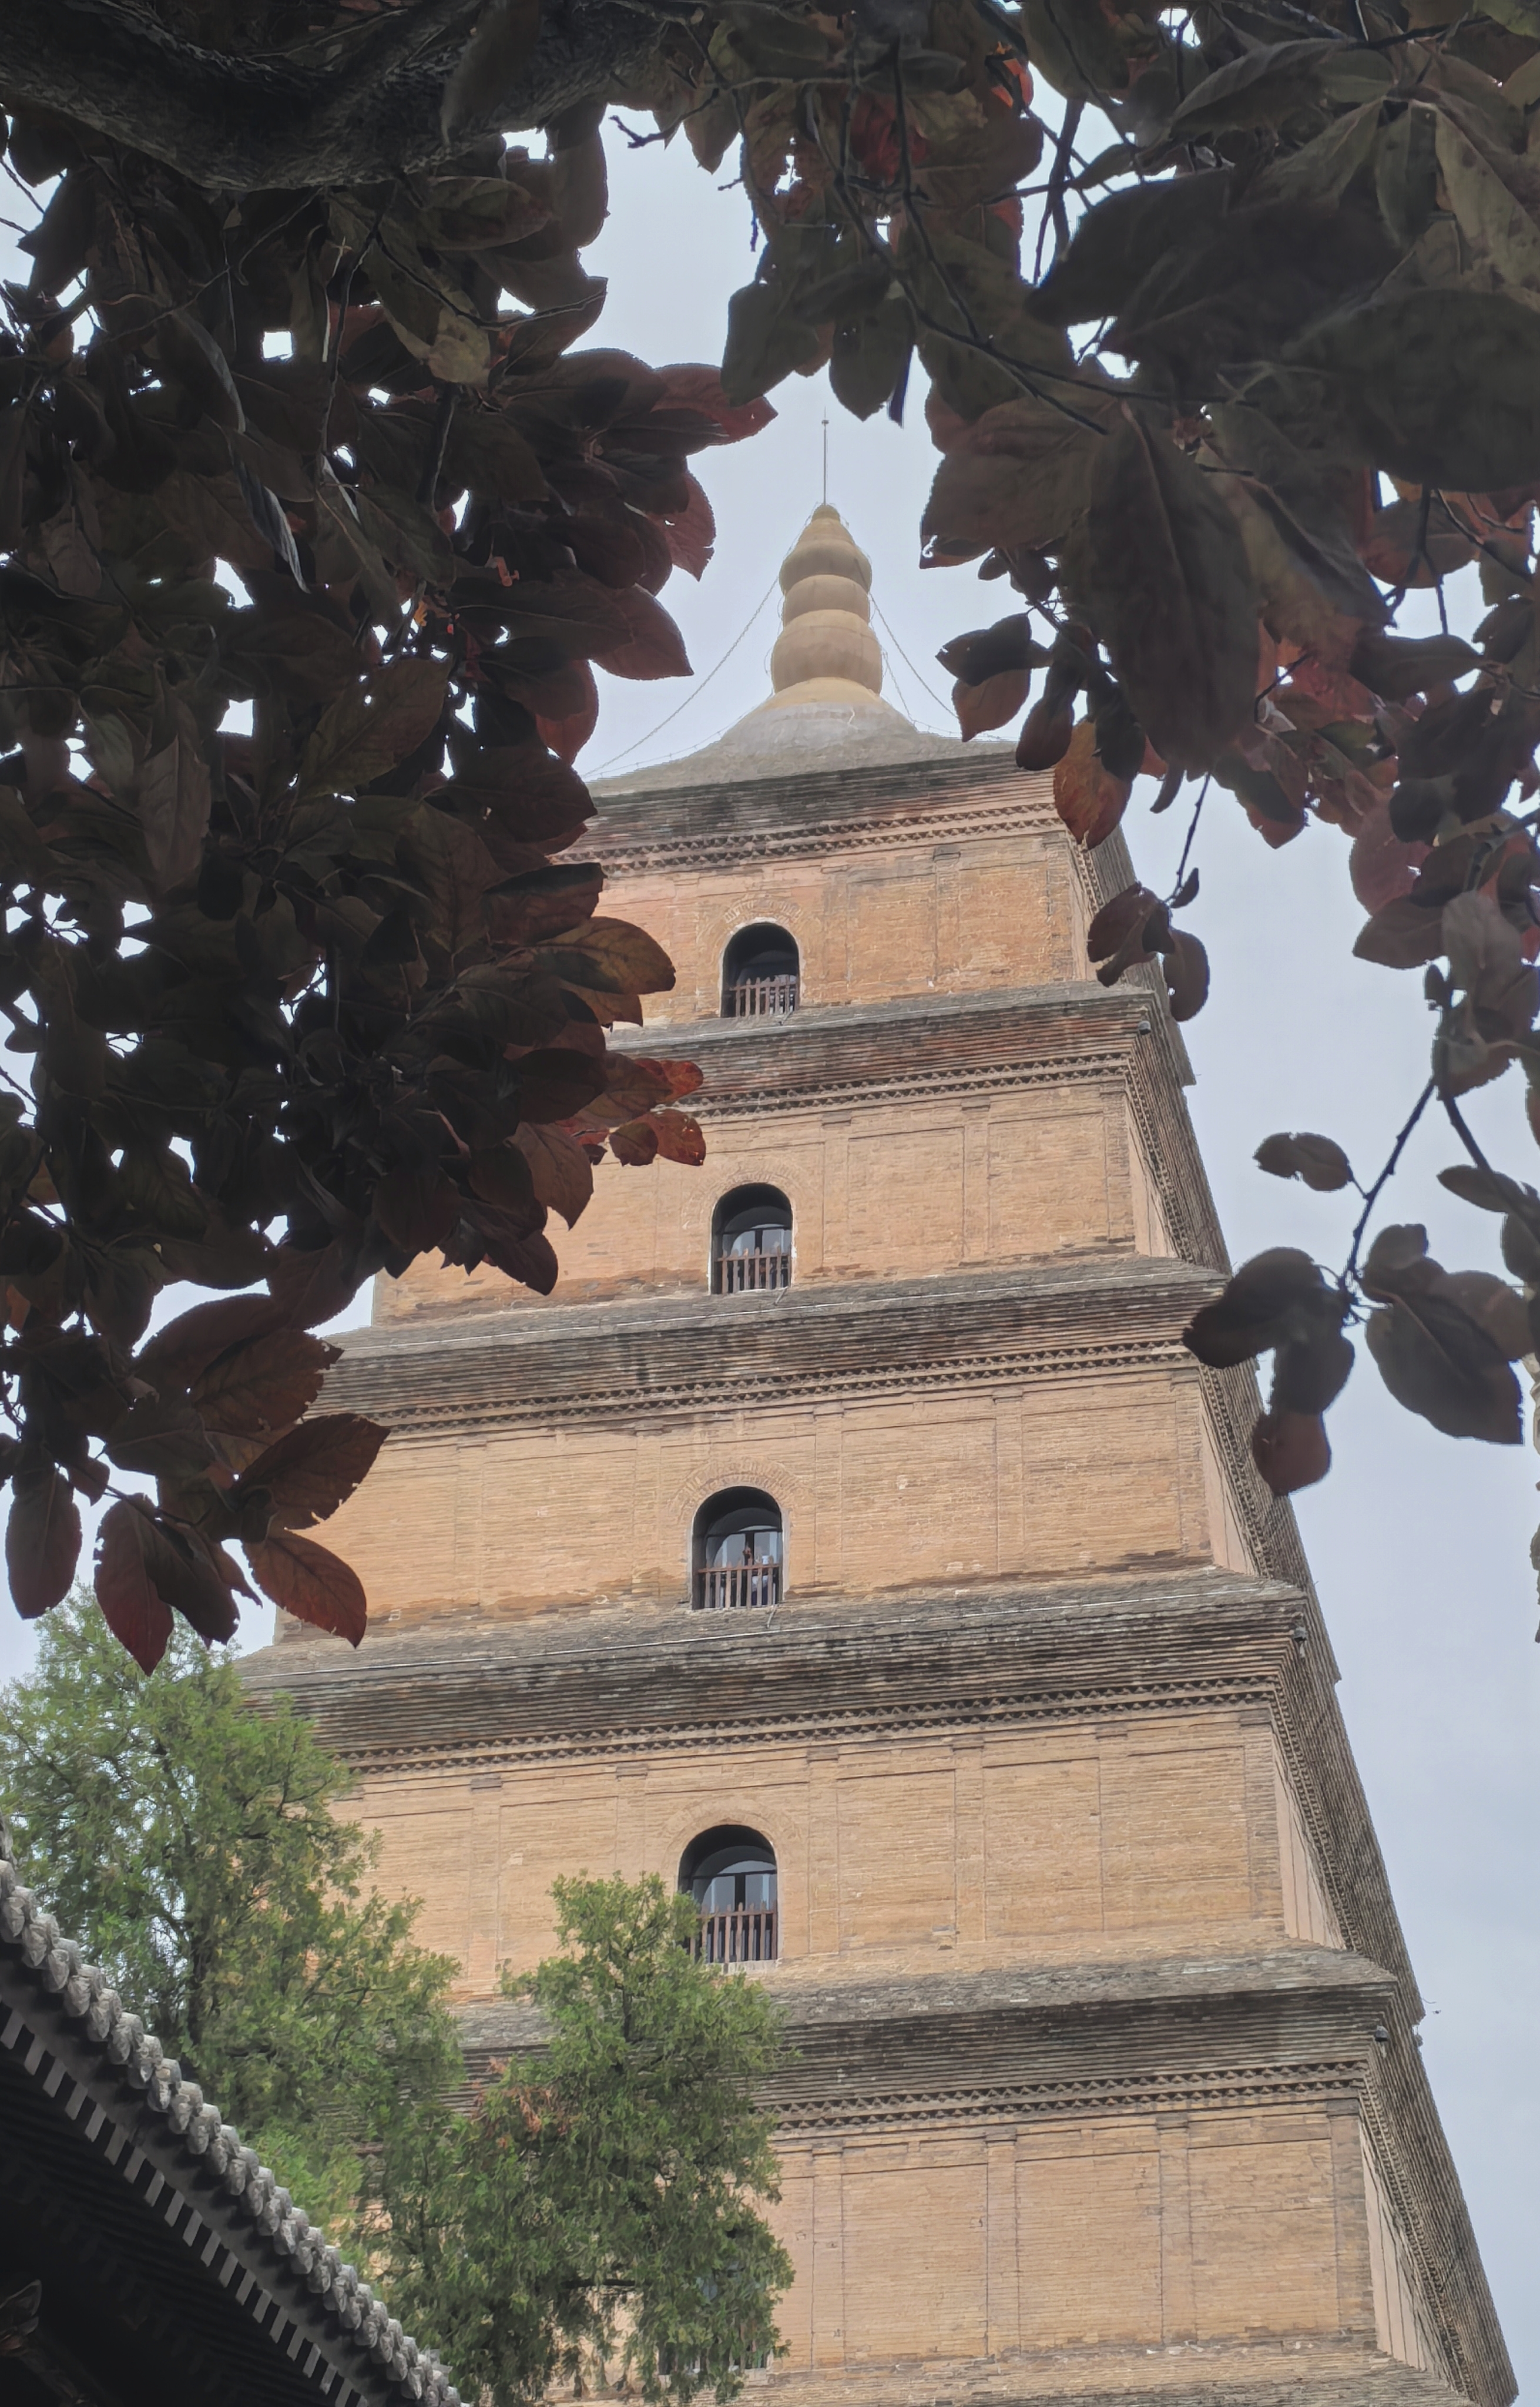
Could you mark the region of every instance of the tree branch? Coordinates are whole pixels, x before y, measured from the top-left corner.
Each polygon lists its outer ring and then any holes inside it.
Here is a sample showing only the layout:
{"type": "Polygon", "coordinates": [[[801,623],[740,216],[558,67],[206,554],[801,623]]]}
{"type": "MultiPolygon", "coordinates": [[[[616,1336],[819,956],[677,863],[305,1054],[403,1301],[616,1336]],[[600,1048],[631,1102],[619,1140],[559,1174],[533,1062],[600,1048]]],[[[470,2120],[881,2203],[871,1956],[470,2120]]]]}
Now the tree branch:
{"type": "Polygon", "coordinates": [[[536,45],[514,91],[489,92],[484,119],[461,126],[448,142],[439,124],[444,88],[485,0],[430,0],[385,13],[321,65],[300,64],[293,57],[241,57],[188,43],[126,0],[6,0],[0,89],[7,105],[48,109],[166,163],[210,190],[338,186],[429,167],[489,132],[537,127],[584,99],[619,99],[635,81],[673,18],[668,0],[568,0],[545,10],[536,45]]]}

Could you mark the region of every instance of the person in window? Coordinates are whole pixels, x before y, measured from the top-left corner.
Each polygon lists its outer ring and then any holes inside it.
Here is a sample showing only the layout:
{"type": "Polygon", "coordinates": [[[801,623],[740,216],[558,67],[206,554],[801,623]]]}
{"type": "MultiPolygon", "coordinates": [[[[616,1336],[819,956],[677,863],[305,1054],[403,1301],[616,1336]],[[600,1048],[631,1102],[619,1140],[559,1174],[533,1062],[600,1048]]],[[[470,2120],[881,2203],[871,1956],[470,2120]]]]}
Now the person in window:
{"type": "Polygon", "coordinates": [[[774,1606],[778,1601],[783,1539],[773,1500],[752,1490],[734,1490],[720,1498],[719,1512],[702,1514],[706,1525],[699,1537],[705,1602],[716,1604],[774,1606]]]}

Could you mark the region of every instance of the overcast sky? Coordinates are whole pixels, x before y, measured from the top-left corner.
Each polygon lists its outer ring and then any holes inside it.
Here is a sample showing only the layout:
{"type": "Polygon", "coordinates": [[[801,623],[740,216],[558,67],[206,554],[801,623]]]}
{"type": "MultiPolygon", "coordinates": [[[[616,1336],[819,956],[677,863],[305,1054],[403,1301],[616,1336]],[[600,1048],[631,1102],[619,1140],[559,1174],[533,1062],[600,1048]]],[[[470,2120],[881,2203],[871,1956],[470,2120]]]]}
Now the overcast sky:
{"type": "MultiPolygon", "coordinates": [[[[1540,1813],[1540,1654],[1528,1542],[1540,1512],[1533,1451],[1450,1443],[1391,1403],[1363,1360],[1331,1418],[1336,1463],[1329,1482],[1299,1500],[1299,1516],[1343,1674],[1342,1702],[1426,2001],[1426,2058],[1525,2397],[1540,2403],[1540,2229],[1535,2046],[1540,1973],[1534,1864],[1540,1813]]],[[[1199,834],[1203,898],[1190,917],[1214,960],[1214,998],[1187,1033],[1198,1077],[1191,1106],[1233,1257],[1286,1241],[1339,1262],[1353,1214],[1346,1204],[1264,1178],[1249,1161],[1258,1141],[1275,1129],[1311,1128],[1338,1137],[1365,1178],[1377,1169],[1426,1073],[1427,1031],[1413,977],[1353,963],[1349,948],[1360,917],[1347,882],[1345,840],[1315,827],[1279,855],[1268,852],[1227,794],[1214,793],[1199,834]]],[[[892,698],[920,724],[954,733],[934,650],[949,635],[1004,614],[1012,597],[964,570],[920,572],[916,527],[934,465],[916,375],[905,427],[845,418],[818,381],[791,378],[776,392],[777,421],[752,441],[698,463],[719,519],[718,556],[699,587],[677,573],[663,595],[687,639],[696,681],[632,686],[606,679],[600,729],[582,765],[592,776],[700,748],[764,696],[777,614],[767,597],[781,559],[821,492],[821,416],[829,408],[830,493],[871,559],[892,698]]],[[[744,201],[696,169],[682,142],[631,153],[612,144],[612,219],[587,263],[610,278],[610,303],[591,341],[631,349],[654,363],[720,358],[726,295],[752,271],[744,201]]],[[[1387,1202],[1390,1218],[1426,1221],[1434,1250],[1452,1267],[1497,1267],[1494,1221],[1455,1204],[1434,1182],[1458,1151],[1430,1115],[1387,1202]]],[[[1519,1175],[1540,1179],[1515,1074],[1473,1100],[1470,1116],[1519,1175]]],[[[1157,820],[1136,810],[1125,825],[1141,875],[1163,888],[1183,833],[1181,809],[1157,820]]],[[[24,1666],[31,1632],[0,1618],[0,1677],[24,1666]]]]}

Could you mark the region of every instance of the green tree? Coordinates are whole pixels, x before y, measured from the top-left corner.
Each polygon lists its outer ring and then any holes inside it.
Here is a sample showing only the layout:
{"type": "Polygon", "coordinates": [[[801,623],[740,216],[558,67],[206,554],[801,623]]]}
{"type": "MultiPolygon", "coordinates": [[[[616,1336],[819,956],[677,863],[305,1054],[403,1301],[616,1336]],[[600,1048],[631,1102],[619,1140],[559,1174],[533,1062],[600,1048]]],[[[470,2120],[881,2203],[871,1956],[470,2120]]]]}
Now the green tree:
{"type": "Polygon", "coordinates": [[[379,2252],[396,2309],[432,2337],[467,2392],[481,2384],[500,2405],[543,2395],[552,2381],[625,2373],[647,2399],[689,2399],[705,2386],[728,2399],[741,2386],[742,2370],[775,2352],[774,2300],[791,2282],[792,2266],[753,2202],[777,2198],[771,2115],[754,2097],[778,2053],[778,2013],[762,1987],[697,1961],[689,1944],[698,1926],[694,1907],[653,1877],[641,1882],[576,1879],[554,1884],[563,1952],[509,1987],[542,2010],[549,2030],[544,2045],[500,2069],[453,2127],[382,2154],[380,2201],[390,2224],[379,2252]]]}
{"type": "Polygon", "coordinates": [[[547,2017],[546,2044],[498,2072],[462,2113],[463,2061],[445,1996],[456,1967],[411,1941],[415,1906],[386,1903],[369,1886],[376,1843],[335,1812],[352,1778],[285,1702],[258,1714],[245,1699],[236,1664],[178,1629],[154,1674],[141,1675],[83,1596],[46,1621],[34,1673],[0,1693],[0,1796],[23,1874],[123,1997],[307,2207],[387,2280],[395,2311],[439,2348],[469,2397],[485,2385],[500,2403],[539,2396],[554,2377],[618,2359],[651,2397],[737,2388],[738,2369],[775,2349],[774,2301],[792,2270],[752,2201],[777,2197],[771,2116],[754,2099],[777,2053],[778,2015],[763,1990],[694,1960],[695,1909],[655,1880],[558,1882],[560,1954],[515,1986],[547,2017]]]}
{"type": "Polygon", "coordinates": [[[359,2149],[381,2144],[458,2078],[459,2056],[444,1998],[454,1965],[411,1942],[414,1906],[387,1903],[369,1887],[376,1843],[335,1812],[351,1778],[285,1702],[259,1715],[245,1700],[236,1664],[179,1629],[155,1674],[143,1677],[82,1596],[48,1617],[33,1673],[0,1694],[0,1789],[22,1873],[163,2044],[312,2211],[336,2218],[359,2189],[359,2149]]]}

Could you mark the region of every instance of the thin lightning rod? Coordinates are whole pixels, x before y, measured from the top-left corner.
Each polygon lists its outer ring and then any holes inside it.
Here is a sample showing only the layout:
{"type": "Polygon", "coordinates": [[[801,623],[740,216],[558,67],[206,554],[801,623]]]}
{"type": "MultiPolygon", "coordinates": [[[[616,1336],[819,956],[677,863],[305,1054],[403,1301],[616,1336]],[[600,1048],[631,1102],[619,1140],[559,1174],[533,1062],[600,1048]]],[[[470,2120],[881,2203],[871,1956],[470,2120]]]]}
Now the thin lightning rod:
{"type": "Polygon", "coordinates": [[[826,410],[821,420],[822,433],[822,502],[826,506],[828,503],[828,436],[829,421],[826,410]]]}

